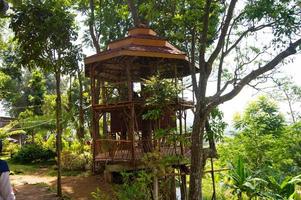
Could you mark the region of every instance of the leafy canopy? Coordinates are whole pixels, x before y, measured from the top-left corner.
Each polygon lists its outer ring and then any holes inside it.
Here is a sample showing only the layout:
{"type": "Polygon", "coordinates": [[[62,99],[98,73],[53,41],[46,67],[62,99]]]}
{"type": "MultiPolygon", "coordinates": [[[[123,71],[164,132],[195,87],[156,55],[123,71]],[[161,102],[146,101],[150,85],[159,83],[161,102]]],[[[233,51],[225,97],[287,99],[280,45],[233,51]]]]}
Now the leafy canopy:
{"type": "Polygon", "coordinates": [[[235,128],[241,131],[245,134],[250,135],[255,134],[264,135],[268,135],[270,134],[275,135],[279,135],[283,129],[284,125],[284,117],[280,113],[276,104],[265,96],[261,96],[256,101],[249,103],[246,109],[242,115],[238,114],[235,116],[234,123],[235,128]]]}
{"type": "Polygon", "coordinates": [[[72,15],[68,9],[67,5],[60,1],[51,0],[43,1],[28,0],[19,5],[14,8],[15,13],[12,17],[11,26],[15,34],[15,39],[18,43],[20,51],[20,64],[29,68],[40,67],[46,70],[52,70],[56,67],[63,65],[65,70],[76,66],[76,50],[73,46],[72,42],[76,40],[77,35],[75,31],[74,20],[74,15],[72,15]]]}

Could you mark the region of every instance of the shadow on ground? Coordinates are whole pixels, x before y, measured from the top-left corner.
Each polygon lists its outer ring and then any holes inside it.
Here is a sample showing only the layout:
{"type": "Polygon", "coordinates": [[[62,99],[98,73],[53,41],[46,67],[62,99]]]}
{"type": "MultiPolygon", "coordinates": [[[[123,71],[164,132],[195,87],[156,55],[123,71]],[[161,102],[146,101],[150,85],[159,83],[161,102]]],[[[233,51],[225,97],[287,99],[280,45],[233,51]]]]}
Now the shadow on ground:
{"type": "MultiPolygon", "coordinates": [[[[17,190],[16,195],[17,200],[56,200],[57,198],[55,193],[56,185],[56,178],[48,176],[15,175],[10,177],[15,189],[17,190]]],[[[62,185],[63,193],[71,199],[78,200],[88,200],[92,199],[91,193],[96,191],[97,188],[100,188],[102,192],[108,194],[112,194],[111,185],[107,184],[101,176],[70,176],[66,177],[62,177],[62,185]]],[[[114,199],[113,197],[110,199],[114,199]]]]}

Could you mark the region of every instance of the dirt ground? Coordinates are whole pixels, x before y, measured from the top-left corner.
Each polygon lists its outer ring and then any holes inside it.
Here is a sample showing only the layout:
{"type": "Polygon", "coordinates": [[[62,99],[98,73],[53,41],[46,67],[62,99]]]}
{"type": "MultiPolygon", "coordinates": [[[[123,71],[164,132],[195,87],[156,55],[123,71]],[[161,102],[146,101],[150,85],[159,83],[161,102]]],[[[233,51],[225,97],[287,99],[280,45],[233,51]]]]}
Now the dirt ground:
{"type": "MultiPolygon", "coordinates": [[[[13,185],[16,191],[16,200],[56,200],[57,198],[55,194],[56,182],[56,177],[36,175],[12,175],[10,178],[13,185]]],[[[91,192],[95,192],[97,188],[100,188],[104,193],[108,194],[112,194],[111,187],[104,181],[103,177],[99,176],[69,176],[67,177],[62,177],[62,185],[63,193],[68,197],[75,200],[87,200],[91,199],[91,192]]]]}

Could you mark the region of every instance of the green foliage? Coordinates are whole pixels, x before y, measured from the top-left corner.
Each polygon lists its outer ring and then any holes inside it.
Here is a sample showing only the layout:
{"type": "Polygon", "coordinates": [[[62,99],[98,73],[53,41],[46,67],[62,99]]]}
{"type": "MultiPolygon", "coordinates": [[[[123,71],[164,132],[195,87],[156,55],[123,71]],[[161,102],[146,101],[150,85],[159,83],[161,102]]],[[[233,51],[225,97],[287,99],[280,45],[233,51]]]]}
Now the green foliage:
{"type": "Polygon", "coordinates": [[[62,165],[62,169],[69,171],[78,170],[82,170],[90,169],[92,165],[92,156],[90,146],[80,142],[79,140],[75,139],[70,140],[70,138],[65,137],[67,136],[71,136],[65,133],[63,139],[63,149],[61,157],[63,158],[61,159],[62,165]]]}
{"type": "MultiPolygon", "coordinates": [[[[233,161],[236,156],[241,156],[246,161],[246,165],[252,170],[256,171],[260,170],[261,172],[268,170],[267,166],[276,165],[276,161],[280,161],[274,152],[276,146],[283,136],[283,133],[285,129],[284,118],[279,112],[277,107],[275,104],[265,97],[259,97],[259,99],[249,104],[245,111],[242,115],[237,115],[233,123],[238,130],[234,134],[234,138],[227,138],[223,144],[219,146],[221,152],[221,161],[223,162],[229,159],[233,161]]],[[[284,155],[282,152],[280,155],[284,155]]]]}
{"type": "Polygon", "coordinates": [[[77,66],[76,59],[76,53],[72,43],[77,37],[76,33],[74,30],[74,17],[67,9],[67,5],[62,2],[64,1],[55,1],[51,0],[49,1],[39,2],[28,0],[19,5],[14,8],[15,12],[12,18],[11,27],[15,34],[15,39],[18,43],[20,63],[28,68],[40,67],[45,70],[49,70],[53,72],[55,68],[63,66],[63,71],[67,71],[70,68],[77,66]]]}
{"type": "Polygon", "coordinates": [[[1,87],[0,97],[4,98],[2,97],[6,96],[5,91],[6,93],[5,87],[6,89],[9,85],[9,83],[11,80],[10,76],[9,76],[1,71],[0,72],[0,89],[1,87]]]}
{"type": "Polygon", "coordinates": [[[96,191],[91,193],[92,198],[95,200],[111,200],[111,199],[108,195],[103,193],[98,187],[96,190],[96,191]]]}
{"type": "MultiPolygon", "coordinates": [[[[84,23],[87,26],[95,20],[94,27],[95,25],[96,36],[100,43],[101,48],[105,49],[106,45],[111,41],[115,40],[124,36],[129,28],[132,27],[130,20],[129,12],[126,1],[120,0],[116,0],[112,1],[110,0],[94,1],[94,8],[95,10],[94,17],[91,13],[88,0],[77,0],[73,2],[76,6],[76,10],[80,11],[83,15],[87,16],[84,23]]],[[[91,34],[86,27],[84,37],[84,43],[93,48],[93,44],[91,40],[91,34]]]]}
{"type": "Polygon", "coordinates": [[[158,108],[162,108],[167,106],[172,103],[175,103],[179,93],[181,92],[181,88],[179,86],[175,88],[175,84],[171,81],[166,79],[162,79],[159,74],[158,75],[150,77],[149,79],[145,79],[144,81],[145,87],[145,91],[147,95],[146,101],[146,105],[148,106],[152,106],[158,108]]]}
{"type": "Polygon", "coordinates": [[[142,115],[143,119],[156,120],[160,119],[164,114],[165,112],[169,110],[173,110],[174,109],[170,107],[177,101],[178,95],[181,91],[181,87],[175,87],[175,83],[171,82],[171,81],[166,79],[162,79],[158,73],[157,75],[144,80],[144,84],[145,86],[143,92],[145,92],[146,99],[145,100],[145,105],[150,108],[149,109],[145,114],[142,115]]]}
{"type": "Polygon", "coordinates": [[[301,149],[300,134],[300,122],[288,126],[284,124],[284,119],[278,110],[276,105],[272,103],[266,98],[260,97],[258,100],[250,104],[246,109],[243,115],[236,119],[235,124],[239,129],[233,136],[225,138],[224,142],[218,146],[218,150],[220,157],[219,162],[223,165],[229,161],[233,162],[239,155],[241,160],[237,164],[233,173],[233,167],[229,173],[232,181],[229,181],[236,186],[231,185],[232,191],[241,191],[245,190],[245,195],[250,197],[259,195],[264,199],[292,199],[297,198],[297,189],[300,171],[300,157],[299,153],[301,149]],[[290,182],[293,176],[296,176],[294,185],[290,182]],[[250,180],[253,180],[246,185],[243,183],[250,180]],[[249,188],[240,189],[245,186],[249,188]]]}
{"type": "Polygon", "coordinates": [[[299,176],[293,177],[294,178],[288,176],[283,178],[281,177],[269,176],[267,177],[268,181],[268,187],[270,190],[268,194],[268,195],[274,199],[278,200],[289,199],[294,199],[296,198],[292,198],[295,194],[295,185],[301,182],[300,175],[299,176]]]}
{"type": "Polygon", "coordinates": [[[35,144],[28,144],[28,145],[21,146],[23,147],[13,156],[13,160],[20,163],[28,163],[46,161],[54,158],[56,154],[52,151],[48,149],[43,148],[42,146],[35,144]]]}
{"type": "Polygon", "coordinates": [[[1,88],[0,96],[2,100],[3,105],[7,108],[9,108],[9,113],[13,116],[17,117],[19,113],[25,111],[27,108],[37,114],[42,115],[41,106],[42,105],[44,96],[48,87],[46,89],[46,80],[45,76],[41,72],[37,70],[29,71],[19,64],[19,59],[18,51],[17,42],[10,39],[6,43],[4,48],[0,52],[0,61],[2,65],[0,65],[0,90],[1,88]],[[6,79],[2,77],[1,79],[2,74],[5,74],[6,79]]]}
{"type": "Polygon", "coordinates": [[[15,154],[20,150],[20,145],[9,141],[8,140],[4,140],[3,144],[3,148],[2,152],[6,152],[10,154],[9,155],[12,157],[15,154]]]}
{"type": "MultiPolygon", "coordinates": [[[[142,19],[148,20],[150,22],[150,26],[156,30],[162,36],[166,37],[181,49],[185,49],[187,53],[190,52],[193,32],[198,36],[203,30],[203,17],[205,1],[199,0],[181,1],[183,0],[167,1],[155,1],[147,0],[145,1],[141,1],[139,5],[140,17],[142,19]]],[[[209,23],[208,40],[208,44],[212,44],[216,30],[218,26],[219,20],[219,16],[222,10],[220,3],[216,2],[212,2],[212,7],[210,15],[209,23]]],[[[197,45],[199,44],[197,39],[196,41],[197,45]]]]}
{"type": "Polygon", "coordinates": [[[241,157],[238,157],[237,162],[236,164],[231,164],[230,170],[228,175],[230,179],[230,183],[226,183],[226,186],[232,189],[233,194],[237,195],[238,199],[242,199],[242,194],[244,193],[251,198],[257,196],[263,196],[260,189],[262,188],[262,186],[266,185],[266,181],[262,179],[254,177],[252,177],[251,173],[246,167],[241,157]]]}
{"type": "Polygon", "coordinates": [[[123,173],[122,175],[124,182],[124,183],[120,188],[117,193],[117,195],[118,199],[127,200],[142,200],[140,199],[151,200],[152,198],[151,191],[152,175],[142,170],[137,173],[123,173]]]}
{"type": "Polygon", "coordinates": [[[272,27],[273,33],[278,41],[283,41],[284,36],[290,37],[299,30],[300,17],[299,13],[300,11],[299,0],[278,0],[274,1],[268,0],[258,0],[256,1],[249,1],[246,6],[242,16],[240,17],[247,19],[249,23],[254,23],[254,21],[258,21],[265,20],[270,23],[273,22],[272,27]]]}
{"type": "Polygon", "coordinates": [[[30,103],[29,106],[34,106],[30,109],[32,110],[34,114],[38,115],[42,115],[41,105],[43,104],[45,92],[46,92],[46,81],[43,74],[40,71],[36,70],[31,73],[32,77],[29,81],[28,87],[30,91],[29,92],[28,99],[30,103]]]}
{"type": "Polygon", "coordinates": [[[217,108],[216,108],[210,113],[209,118],[209,122],[210,130],[206,130],[205,134],[204,136],[206,141],[209,141],[209,139],[211,136],[213,140],[217,142],[222,141],[224,136],[224,131],[227,125],[228,124],[224,121],[223,120],[223,113],[217,108]]]}
{"type": "Polygon", "coordinates": [[[88,168],[90,168],[91,162],[92,157],[90,153],[86,152],[79,154],[76,152],[67,150],[63,150],[61,154],[61,161],[62,169],[67,170],[72,170],[70,171],[79,170],[84,170],[88,168]]]}
{"type": "Polygon", "coordinates": [[[261,96],[256,101],[249,103],[249,104],[243,114],[244,115],[236,115],[234,119],[234,126],[244,134],[249,135],[268,135],[270,134],[275,136],[279,136],[283,130],[284,124],[284,118],[279,112],[277,105],[272,101],[265,96],[261,96]]]}

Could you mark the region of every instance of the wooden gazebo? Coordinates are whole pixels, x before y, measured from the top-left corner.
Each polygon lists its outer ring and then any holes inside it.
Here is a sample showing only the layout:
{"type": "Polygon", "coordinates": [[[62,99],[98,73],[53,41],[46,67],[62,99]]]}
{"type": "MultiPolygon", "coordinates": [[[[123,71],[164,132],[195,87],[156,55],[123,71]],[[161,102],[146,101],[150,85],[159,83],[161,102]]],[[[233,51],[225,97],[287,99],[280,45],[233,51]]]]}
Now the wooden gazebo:
{"type": "MultiPolygon", "coordinates": [[[[153,142],[153,138],[152,134],[153,130],[152,122],[148,120],[143,120],[142,113],[146,111],[142,80],[154,75],[159,72],[162,78],[173,79],[176,85],[181,78],[190,74],[188,58],[185,53],[179,50],[163,38],[159,37],[151,28],[132,28],[128,33],[127,37],[109,43],[107,50],[89,57],[85,58],[85,75],[90,77],[91,81],[92,111],[93,119],[92,123],[93,153],[94,169],[100,166],[104,167],[112,165],[126,166],[134,170],[138,165],[144,153],[151,151],[154,145],[160,145],[161,154],[172,155],[180,154],[188,157],[190,153],[189,148],[180,148],[180,144],[174,145],[170,147],[161,143],[153,142]],[[100,120],[105,114],[107,118],[107,130],[100,132],[100,120]]],[[[161,122],[162,127],[179,127],[182,134],[184,124],[182,124],[183,112],[194,107],[192,101],[186,101],[182,98],[178,98],[173,108],[173,112],[166,113],[161,122]]]]}

